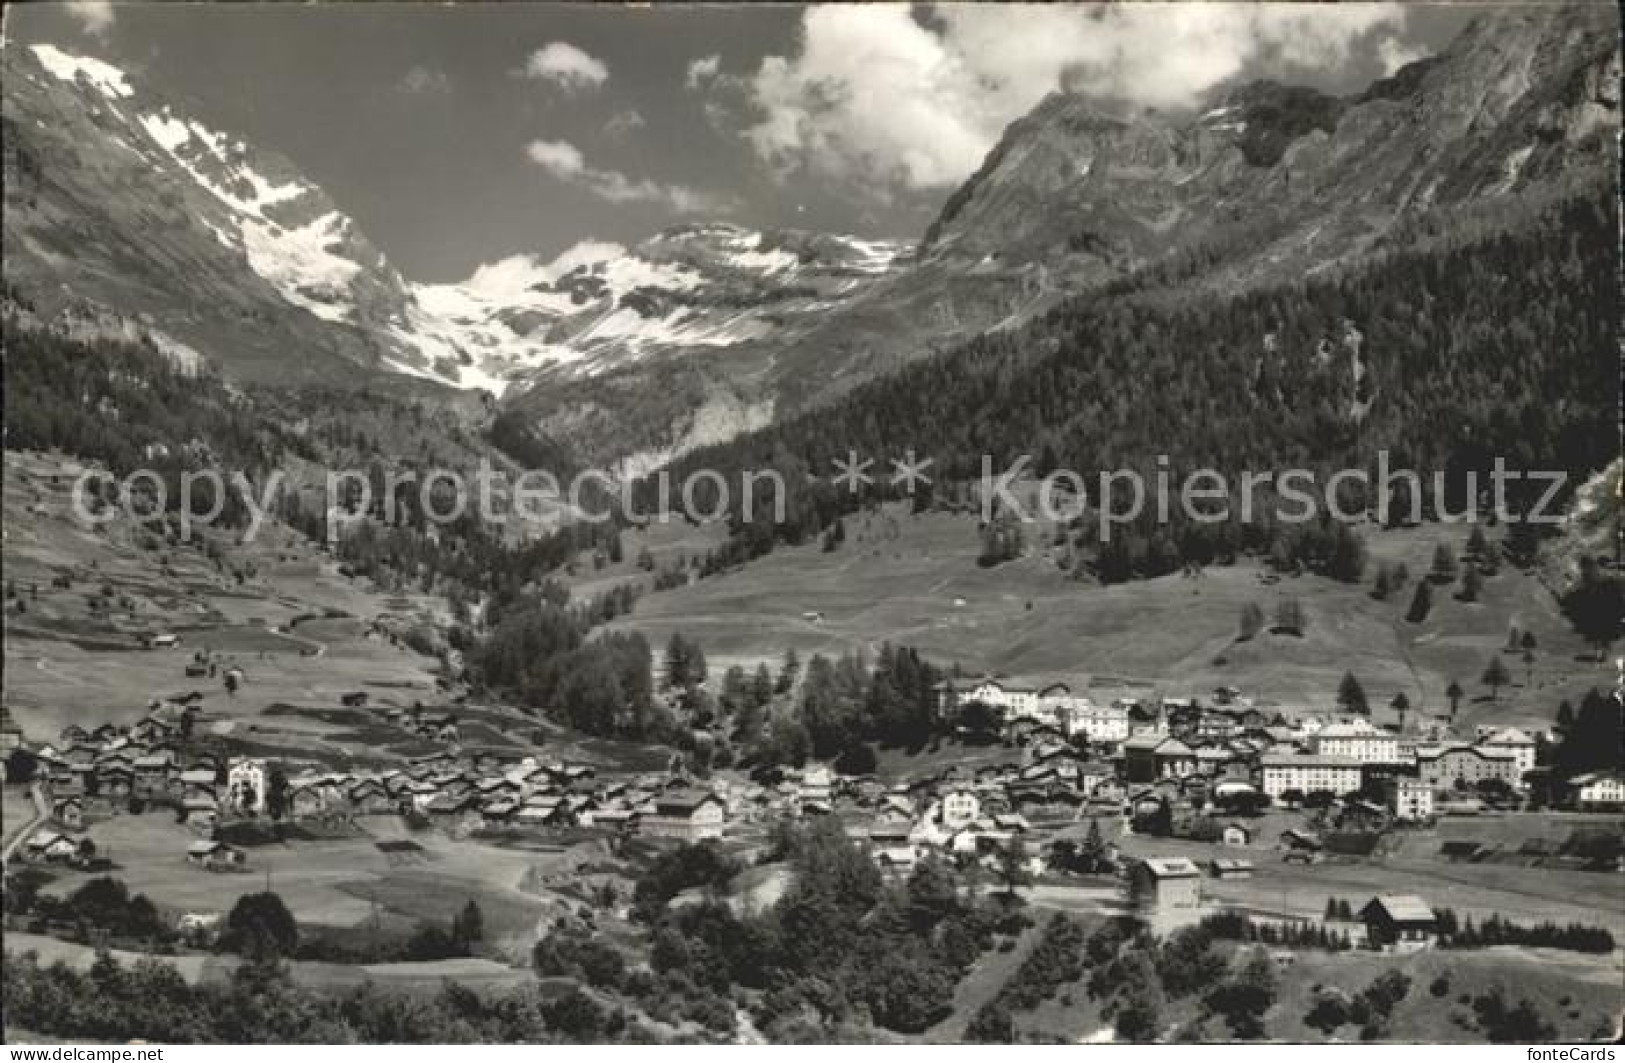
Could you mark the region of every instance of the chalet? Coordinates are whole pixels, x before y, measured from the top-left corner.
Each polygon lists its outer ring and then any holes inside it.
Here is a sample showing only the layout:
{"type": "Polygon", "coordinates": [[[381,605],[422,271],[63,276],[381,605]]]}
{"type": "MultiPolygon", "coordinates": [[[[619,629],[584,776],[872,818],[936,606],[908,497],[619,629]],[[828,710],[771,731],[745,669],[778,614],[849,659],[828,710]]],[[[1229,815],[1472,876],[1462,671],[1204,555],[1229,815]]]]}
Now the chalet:
{"type": "Polygon", "coordinates": [[[1203,746],[1195,751],[1197,770],[1201,775],[1216,776],[1234,759],[1234,754],[1228,749],[1221,746],[1203,746]]]}
{"type": "Polygon", "coordinates": [[[371,779],[365,779],[353,784],[347,795],[347,799],[354,810],[359,814],[372,815],[390,814],[398,810],[398,803],[381,782],[371,779]]]}
{"type": "Polygon", "coordinates": [[[169,649],[177,647],[181,641],[180,636],[168,632],[149,635],[143,641],[148,649],[169,649]]]}
{"type": "Polygon", "coordinates": [[[1248,879],[1253,876],[1254,866],[1250,861],[1224,858],[1215,858],[1209,862],[1209,871],[1213,878],[1224,880],[1248,879]]]}
{"type": "Polygon", "coordinates": [[[84,802],[76,796],[54,801],[52,808],[52,818],[66,829],[73,830],[82,830],[84,825],[84,802]]]}
{"type": "Polygon", "coordinates": [[[77,854],[78,848],[77,843],[65,835],[54,831],[40,831],[31,837],[25,844],[25,852],[30,860],[49,862],[65,862],[70,860],[77,854]]]}
{"type": "Polygon", "coordinates": [[[474,824],[479,818],[477,800],[471,791],[459,794],[442,793],[428,801],[425,810],[433,822],[448,831],[474,824]]]}
{"type": "Polygon", "coordinates": [[[1408,952],[1429,948],[1436,942],[1438,929],[1435,913],[1422,899],[1413,895],[1385,895],[1374,898],[1358,912],[1359,920],[1366,926],[1368,940],[1372,946],[1388,952],[1408,952]]]}
{"type": "Polygon", "coordinates": [[[568,825],[572,820],[569,805],[560,798],[537,799],[533,798],[517,809],[513,815],[513,821],[519,825],[535,827],[568,825]]]}
{"type": "Polygon", "coordinates": [[[197,827],[212,827],[217,821],[220,814],[215,796],[199,793],[182,798],[180,812],[183,820],[187,825],[197,827]]]}
{"type": "Polygon", "coordinates": [[[95,774],[97,792],[108,797],[126,797],[134,791],[135,774],[131,768],[122,763],[115,763],[108,765],[98,765],[95,774]]]}
{"type": "Polygon", "coordinates": [[[592,815],[592,826],[626,832],[634,831],[639,826],[641,815],[636,809],[629,807],[611,807],[595,811],[592,815]]]}
{"type": "Polygon", "coordinates": [[[240,867],[246,864],[246,854],[243,850],[217,840],[198,840],[188,846],[186,857],[188,861],[198,866],[211,870],[216,870],[240,867]]]}
{"type": "Polygon", "coordinates": [[[508,796],[496,796],[498,797],[484,799],[479,806],[480,818],[488,825],[504,825],[514,822],[520,806],[515,798],[508,796]]]}
{"type": "Polygon", "coordinates": [[[1224,827],[1221,836],[1222,845],[1233,847],[1244,847],[1251,844],[1253,835],[1249,828],[1239,823],[1231,823],[1224,827]]]}
{"type": "Polygon", "coordinates": [[[1128,882],[1131,898],[1142,912],[1163,917],[1162,922],[1170,915],[1196,912],[1200,904],[1200,887],[1201,871],[1192,860],[1181,858],[1138,859],[1128,868],[1128,882]]]}
{"type": "Polygon", "coordinates": [[[342,694],[340,699],[341,703],[344,707],[364,707],[367,705],[369,696],[367,692],[361,691],[342,694]]]}
{"type": "Polygon", "coordinates": [[[308,783],[293,788],[288,798],[290,812],[296,818],[311,818],[321,815],[327,808],[327,802],[320,788],[308,783]]]}
{"type": "Polygon", "coordinates": [[[166,751],[150,751],[144,755],[137,757],[133,763],[135,785],[140,791],[150,793],[164,788],[170,775],[174,768],[174,754],[166,751]]]}
{"type": "Polygon", "coordinates": [[[1625,773],[1616,770],[1611,772],[1599,772],[1580,775],[1570,780],[1570,787],[1575,805],[1579,810],[1588,812],[1617,811],[1625,808],[1625,773]]]}
{"type": "Polygon", "coordinates": [[[683,788],[666,792],[652,798],[653,812],[642,817],[639,823],[640,832],[652,836],[693,840],[722,837],[726,819],[725,805],[714,792],[683,788]]]}
{"type": "Polygon", "coordinates": [[[1324,849],[1324,844],[1319,837],[1311,833],[1293,828],[1283,830],[1279,838],[1280,847],[1289,852],[1307,853],[1319,855],[1324,849]]]}

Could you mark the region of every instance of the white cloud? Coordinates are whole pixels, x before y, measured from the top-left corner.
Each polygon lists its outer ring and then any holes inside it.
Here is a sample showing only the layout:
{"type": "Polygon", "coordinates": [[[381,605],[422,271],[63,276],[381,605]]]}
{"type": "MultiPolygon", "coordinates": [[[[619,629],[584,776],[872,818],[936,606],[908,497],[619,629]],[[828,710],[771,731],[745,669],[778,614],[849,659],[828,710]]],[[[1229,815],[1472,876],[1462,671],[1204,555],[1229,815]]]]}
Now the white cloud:
{"type": "Polygon", "coordinates": [[[707,82],[717,77],[720,71],[720,56],[715,54],[692,60],[686,68],[685,81],[686,87],[691,90],[700,88],[707,82]]]}
{"type": "Polygon", "coordinates": [[[714,194],[680,185],[664,184],[648,179],[633,178],[621,172],[590,166],[578,148],[566,141],[535,140],[528,145],[527,154],[531,161],[560,181],[583,188],[598,198],[614,203],[644,202],[663,205],[682,213],[721,213],[730,208],[728,200],[714,194]]]}
{"type": "Polygon", "coordinates": [[[1430,53],[1426,48],[1409,45],[1396,36],[1389,36],[1380,42],[1377,49],[1378,60],[1382,63],[1386,76],[1391,76],[1404,66],[1427,57],[1430,53]]]}
{"type": "Polygon", "coordinates": [[[115,13],[110,0],[70,0],[66,5],[66,12],[79,23],[86,32],[98,37],[104,35],[111,27],[115,19],[115,13]]]}
{"type": "Polygon", "coordinates": [[[553,41],[532,53],[520,73],[525,77],[551,82],[563,90],[572,93],[599,88],[607,81],[609,74],[606,64],[573,45],[562,41],[553,41]]]}
{"type": "Polygon", "coordinates": [[[710,100],[744,103],[744,135],[759,155],[781,172],[801,168],[832,177],[857,180],[880,195],[893,188],[934,189],[956,184],[972,173],[1007,125],[1057,87],[1137,105],[1174,108],[1192,105],[1204,93],[1258,59],[1276,66],[1319,69],[1344,63],[1367,34],[1402,27],[1406,11],[1397,2],[1326,5],[1193,3],[1108,5],[938,5],[918,20],[905,5],[827,5],[806,11],[796,55],[766,57],[753,76],[732,79],[707,58],[689,64],[687,83],[706,89],[710,100]]]}

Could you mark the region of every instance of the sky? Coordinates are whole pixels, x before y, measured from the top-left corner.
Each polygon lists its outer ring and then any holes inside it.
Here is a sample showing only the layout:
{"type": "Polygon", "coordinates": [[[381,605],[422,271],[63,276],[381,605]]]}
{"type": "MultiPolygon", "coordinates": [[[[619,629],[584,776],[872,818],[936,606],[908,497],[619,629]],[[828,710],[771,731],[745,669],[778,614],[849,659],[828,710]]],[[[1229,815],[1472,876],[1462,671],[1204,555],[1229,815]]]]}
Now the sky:
{"type": "Polygon", "coordinates": [[[480,265],[524,252],[548,259],[587,238],[633,243],[675,223],[716,218],[756,227],[797,227],[915,239],[1012,121],[1057,89],[1091,94],[1114,106],[1188,109],[1225,84],[1268,77],[1344,93],[1443,47],[1475,12],[1458,4],[1145,4],[1024,7],[957,4],[619,6],[607,4],[142,4],[79,0],[6,7],[6,48],[43,41],[111,62],[209,124],[285,154],[347,212],[402,272],[419,281],[460,281],[480,265]]]}

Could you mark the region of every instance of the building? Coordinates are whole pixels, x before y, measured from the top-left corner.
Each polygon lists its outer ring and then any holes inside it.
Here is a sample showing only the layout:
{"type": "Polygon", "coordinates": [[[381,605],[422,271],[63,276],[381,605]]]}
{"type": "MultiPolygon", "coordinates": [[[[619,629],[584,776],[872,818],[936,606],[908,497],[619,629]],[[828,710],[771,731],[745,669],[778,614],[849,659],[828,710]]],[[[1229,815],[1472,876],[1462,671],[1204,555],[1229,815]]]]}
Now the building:
{"type": "Polygon", "coordinates": [[[195,865],[212,870],[244,866],[246,862],[246,853],[242,850],[223,842],[214,840],[201,840],[189,844],[187,852],[187,860],[195,865]]]}
{"type": "Polygon", "coordinates": [[[1411,952],[1433,947],[1437,939],[1437,919],[1431,908],[1420,898],[1413,895],[1385,895],[1374,898],[1357,913],[1366,928],[1368,941],[1372,946],[1388,952],[1411,952]]]}
{"type": "Polygon", "coordinates": [[[78,845],[70,838],[56,831],[45,830],[36,833],[25,843],[25,853],[31,860],[55,862],[64,862],[73,858],[78,853],[78,845]]]}
{"type": "Polygon", "coordinates": [[[1250,861],[1225,858],[1215,858],[1209,862],[1210,872],[1214,878],[1226,880],[1249,879],[1253,876],[1254,866],[1250,861]]]}
{"type": "Polygon", "coordinates": [[[945,718],[952,717],[960,707],[971,702],[980,702],[1000,710],[1007,716],[1032,716],[1038,706],[1038,690],[1034,685],[1013,680],[988,678],[976,679],[955,678],[944,681],[937,686],[939,715],[945,718]]]}
{"type": "Polygon", "coordinates": [[[1117,702],[1107,705],[1097,705],[1087,698],[1079,698],[1062,713],[1060,722],[1068,737],[1084,736],[1089,742],[1100,745],[1114,746],[1127,740],[1130,734],[1128,706],[1117,702]]]}
{"type": "Polygon", "coordinates": [[[1128,869],[1128,882],[1130,898],[1136,908],[1152,922],[1154,929],[1196,920],[1200,902],[1200,885],[1202,874],[1195,862],[1182,858],[1136,860],[1128,869]]]}
{"type": "Polygon", "coordinates": [[[1325,726],[1315,733],[1311,741],[1311,749],[1318,755],[1344,758],[1364,763],[1389,764],[1401,762],[1399,735],[1374,726],[1366,720],[1354,720],[1346,723],[1336,723],[1325,726]]]}
{"type": "Polygon", "coordinates": [[[1516,728],[1504,728],[1490,732],[1478,742],[1478,748],[1495,755],[1511,755],[1515,761],[1520,783],[1524,774],[1534,769],[1536,765],[1537,743],[1533,737],[1516,728]]]}
{"type": "Polygon", "coordinates": [[[1418,752],[1417,762],[1419,777],[1425,782],[1436,788],[1467,789],[1487,780],[1499,780],[1511,788],[1521,784],[1521,772],[1514,754],[1510,752],[1491,752],[1484,748],[1464,745],[1453,745],[1418,752]]]}
{"type": "Polygon", "coordinates": [[[944,830],[953,831],[963,828],[980,817],[982,809],[980,797],[972,790],[963,788],[946,791],[940,801],[940,824],[944,830]]]}
{"type": "Polygon", "coordinates": [[[1221,839],[1223,845],[1233,847],[1244,847],[1251,844],[1253,835],[1250,829],[1240,823],[1231,823],[1223,828],[1221,839]]]}
{"type": "Polygon", "coordinates": [[[1433,787],[1417,778],[1399,776],[1388,780],[1385,788],[1386,806],[1396,819],[1404,821],[1425,821],[1433,818],[1435,814],[1434,792],[1433,787]]]}
{"type": "Polygon", "coordinates": [[[1578,776],[1571,780],[1576,807],[1582,811],[1617,811],[1625,808],[1625,773],[1616,771],[1594,773],[1578,776]]]}
{"type": "Polygon", "coordinates": [[[1320,791],[1327,791],[1339,795],[1360,790],[1362,782],[1361,762],[1347,758],[1334,756],[1277,753],[1265,755],[1260,762],[1260,789],[1273,800],[1279,800],[1284,793],[1295,791],[1305,795],[1320,791]]]}
{"type": "Polygon", "coordinates": [[[652,809],[639,819],[639,832],[651,836],[675,838],[689,841],[722,837],[726,820],[726,812],[724,802],[713,792],[680,787],[657,795],[651,799],[652,809]]]}
{"type": "Polygon", "coordinates": [[[1194,773],[1197,766],[1197,759],[1193,750],[1182,742],[1166,735],[1144,734],[1130,738],[1122,744],[1125,778],[1130,782],[1149,782],[1164,778],[1184,778],[1194,773]]]}
{"type": "Polygon", "coordinates": [[[238,812],[258,815],[265,807],[268,777],[265,761],[253,758],[233,758],[228,767],[226,787],[226,801],[230,808],[238,812]]]}

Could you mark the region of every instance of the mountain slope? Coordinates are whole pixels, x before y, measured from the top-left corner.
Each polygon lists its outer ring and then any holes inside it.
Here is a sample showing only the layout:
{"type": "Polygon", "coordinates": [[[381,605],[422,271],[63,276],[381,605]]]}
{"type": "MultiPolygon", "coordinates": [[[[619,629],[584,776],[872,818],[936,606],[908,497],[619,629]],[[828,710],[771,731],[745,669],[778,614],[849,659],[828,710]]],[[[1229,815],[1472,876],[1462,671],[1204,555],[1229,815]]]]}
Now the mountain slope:
{"type": "Polygon", "coordinates": [[[1440,56],[1413,64],[1348,99],[1267,82],[1229,88],[1197,114],[1118,113],[1082,96],[1057,92],[1012,126],[978,172],[950,198],[916,250],[846,237],[698,224],[664,232],[631,248],[588,242],[549,262],[523,255],[484,267],[462,284],[421,285],[403,277],[339,206],[287,158],[201,124],[180,104],[148,94],[117,68],[46,46],[6,48],[4,109],[7,279],[52,318],[75,304],[86,321],[117,311],[174,348],[193,351],[240,378],[349,384],[402,378],[503,394],[502,421],[522,450],[634,473],[828,402],[901,366],[1028,323],[1080,293],[1110,293],[1123,284],[1234,293],[1401,251],[1472,218],[1554,201],[1613,174],[1619,120],[1617,19],[1611,7],[1579,5],[1501,10],[1480,18],[1440,56]]]}
{"type": "Polygon", "coordinates": [[[1239,261],[1230,270],[1279,280],[1372,250],[1408,217],[1477,200],[1519,195],[1579,170],[1601,173],[1612,166],[1619,108],[1617,18],[1611,6],[1578,5],[1564,8],[1514,9],[1475,20],[1442,55],[1412,64],[1349,100],[1263,81],[1223,92],[1199,115],[1114,114],[1081,97],[1055,93],[1009,130],[978,173],[949,200],[921,244],[925,256],[1065,263],[1078,275],[1139,269],[1176,251],[1203,247],[1239,261]]]}
{"type": "Polygon", "coordinates": [[[485,267],[463,284],[419,285],[402,276],[349,217],[287,158],[202,124],[181,106],[147,92],[111,64],[40,45],[5,54],[7,277],[49,314],[71,301],[135,316],[154,332],[177,338],[244,378],[362,380],[381,372],[413,375],[458,387],[503,391],[514,381],[580,377],[651,357],[695,355],[797,331],[797,320],[826,313],[871,279],[889,272],[904,248],[882,242],[796,232],[759,233],[727,225],[689,226],[660,234],[635,248],[587,242],[549,263],[524,255],[485,267]]]}
{"type": "Polygon", "coordinates": [[[1578,5],[1501,10],[1478,19],[1440,56],[1417,62],[1348,99],[1266,82],[1229,88],[1197,114],[1118,113],[1087,97],[1056,92],[1011,126],[977,173],[952,195],[922,240],[916,260],[867,287],[804,333],[774,336],[762,349],[747,339],[711,361],[635,366],[570,384],[515,395],[509,404],[542,436],[601,461],[636,453],[635,469],[755,425],[749,416],[702,433],[693,409],[770,410],[777,420],[814,408],[916,359],[951,349],[983,333],[1014,330],[1080,293],[1108,293],[1125,284],[1234,294],[1398,252],[1485,217],[1516,216],[1614,178],[1619,115],[1618,20],[1611,6],[1578,5]]]}

